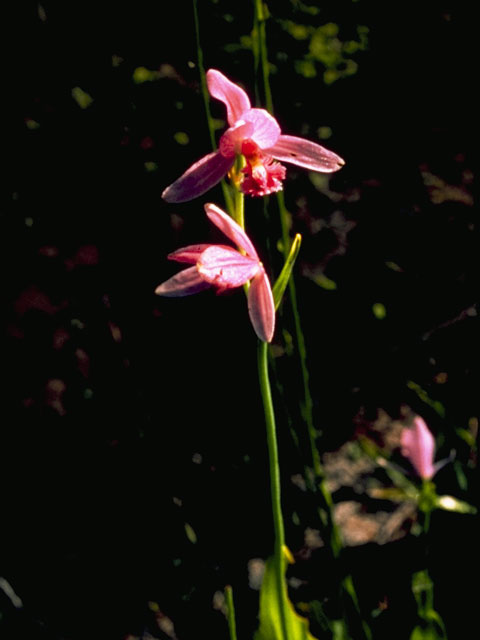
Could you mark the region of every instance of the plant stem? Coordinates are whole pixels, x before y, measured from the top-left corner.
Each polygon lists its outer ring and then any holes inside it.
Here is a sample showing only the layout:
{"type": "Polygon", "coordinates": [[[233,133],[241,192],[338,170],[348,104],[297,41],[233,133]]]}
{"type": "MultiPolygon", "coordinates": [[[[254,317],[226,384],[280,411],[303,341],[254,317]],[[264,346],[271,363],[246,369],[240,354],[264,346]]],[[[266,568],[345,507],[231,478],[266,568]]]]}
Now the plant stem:
{"type": "MultiPolygon", "coordinates": [[[[255,60],[255,72],[256,76],[260,75],[260,70],[262,75],[264,96],[265,98],[265,105],[268,111],[273,115],[273,104],[269,80],[268,57],[268,53],[266,41],[266,19],[262,0],[254,0],[254,26],[257,37],[256,45],[254,50],[255,60]]],[[[258,94],[256,99],[259,99],[258,94]]]]}
{"type": "Polygon", "coordinates": [[[234,603],[233,596],[233,588],[228,584],[225,588],[225,596],[227,608],[227,616],[229,631],[230,640],[237,640],[235,613],[234,603]]]}
{"type": "MultiPolygon", "coordinates": [[[[306,486],[313,492],[320,492],[323,504],[319,506],[318,512],[334,557],[338,561],[342,550],[342,541],[333,516],[333,502],[327,486],[323,467],[316,442],[317,432],[314,425],[313,414],[313,402],[310,389],[305,340],[301,324],[294,279],[292,276],[288,281],[289,296],[294,322],[295,335],[302,378],[303,388],[302,416],[307,427],[312,467],[314,472],[314,480],[312,481],[307,469],[305,475],[306,486]]],[[[273,115],[273,103],[269,79],[268,50],[266,36],[266,17],[262,0],[254,0],[254,42],[253,49],[256,80],[261,74],[265,103],[268,111],[273,115]]],[[[342,577],[341,586],[343,593],[347,594],[361,622],[364,638],[371,639],[371,632],[366,622],[362,620],[357,596],[351,575],[348,573],[342,577]]],[[[289,215],[285,205],[283,192],[278,192],[277,196],[284,257],[287,258],[291,241],[289,233],[289,215]]],[[[258,85],[256,81],[256,92],[257,102],[260,99],[258,85]]]]}
{"type": "Polygon", "coordinates": [[[275,540],[274,553],[274,560],[278,599],[279,599],[284,640],[287,640],[286,593],[286,588],[284,574],[285,558],[284,553],[285,539],[284,526],[281,505],[281,493],[280,472],[276,431],[275,418],[270,385],[268,371],[268,346],[266,342],[259,341],[258,348],[258,367],[260,388],[264,407],[269,461],[271,498],[275,540]]]}
{"type": "Polygon", "coordinates": [[[244,213],[244,194],[236,184],[237,177],[244,165],[244,159],[242,155],[237,155],[235,161],[233,172],[234,172],[233,186],[234,190],[234,220],[245,230],[244,213]]]}
{"type": "MultiPolygon", "coordinates": [[[[333,520],[333,505],[331,497],[325,483],[325,475],[316,443],[317,434],[313,419],[313,402],[310,389],[305,340],[301,324],[294,279],[290,277],[288,285],[290,302],[294,324],[294,332],[296,341],[303,388],[302,415],[307,428],[312,467],[314,472],[315,480],[313,484],[307,472],[304,478],[311,491],[320,490],[324,504],[320,514],[323,526],[329,531],[330,542],[333,554],[337,558],[341,550],[341,541],[333,520]]],[[[273,104],[269,80],[268,55],[266,36],[265,16],[262,0],[254,0],[254,26],[257,38],[254,50],[256,78],[261,72],[266,106],[269,112],[273,114],[273,104]]],[[[288,213],[285,204],[283,192],[278,192],[277,197],[284,258],[288,256],[290,244],[288,213]]]]}

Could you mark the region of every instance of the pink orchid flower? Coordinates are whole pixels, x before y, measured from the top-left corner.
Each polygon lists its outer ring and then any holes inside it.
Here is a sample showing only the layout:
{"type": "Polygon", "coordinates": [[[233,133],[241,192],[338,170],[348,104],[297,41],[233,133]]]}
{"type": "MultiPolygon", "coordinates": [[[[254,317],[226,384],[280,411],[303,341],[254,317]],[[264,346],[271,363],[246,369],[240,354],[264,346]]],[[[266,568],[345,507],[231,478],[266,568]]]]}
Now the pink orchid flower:
{"type": "Polygon", "coordinates": [[[313,171],[329,173],[339,170],[345,162],[338,155],[313,142],[298,137],[281,134],[280,126],[274,117],[263,109],[253,108],[245,91],[228,79],[219,70],[211,69],[206,73],[208,89],[211,96],[223,102],[227,109],[227,118],[229,127],[220,138],[219,149],[205,156],[195,163],[179,178],[164,190],[162,197],[169,202],[182,202],[190,200],[201,195],[217,184],[232,168],[236,155],[241,154],[245,157],[246,165],[242,171],[241,190],[247,194],[261,196],[281,190],[286,171],[284,166],[273,160],[288,162],[313,171]]]}
{"type": "Polygon", "coordinates": [[[275,309],[271,287],[263,266],[253,245],[243,229],[229,216],[214,204],[205,204],[205,210],[208,217],[243,253],[229,246],[209,244],[191,245],[180,249],[168,255],[168,259],[195,265],[178,273],[157,287],[155,293],[159,295],[171,297],[181,297],[196,293],[213,286],[217,288],[217,293],[240,286],[251,280],[248,295],[248,309],[251,322],[258,337],[265,342],[271,342],[275,326],[275,309]]]}
{"type": "Polygon", "coordinates": [[[435,441],[425,422],[420,416],[416,416],[413,422],[413,426],[404,428],[401,434],[401,439],[402,455],[408,457],[420,478],[426,480],[430,480],[434,475],[438,469],[433,463],[435,452],[435,441]]]}

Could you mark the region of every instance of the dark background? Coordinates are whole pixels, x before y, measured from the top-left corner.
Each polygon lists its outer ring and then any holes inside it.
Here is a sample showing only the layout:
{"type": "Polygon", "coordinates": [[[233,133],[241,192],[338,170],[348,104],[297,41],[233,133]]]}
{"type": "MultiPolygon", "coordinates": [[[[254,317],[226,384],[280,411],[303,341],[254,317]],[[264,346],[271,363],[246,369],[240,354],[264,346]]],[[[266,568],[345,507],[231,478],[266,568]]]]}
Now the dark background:
{"type": "MultiPolygon", "coordinates": [[[[181,300],[158,299],[154,287],[178,269],[165,255],[179,246],[218,239],[202,211],[205,200],[222,204],[220,188],[184,206],[163,203],[160,192],[210,148],[201,98],[191,2],[168,3],[22,2],[4,10],[4,25],[11,38],[4,78],[5,199],[1,214],[4,327],[1,440],[2,506],[0,572],[24,604],[19,608],[0,590],[0,634],[7,639],[118,639],[150,633],[154,638],[168,637],[164,615],[173,621],[178,638],[227,636],[224,617],[212,607],[213,594],[229,582],[235,586],[240,633],[247,638],[254,628],[258,593],[248,588],[247,561],[270,554],[272,541],[264,428],[255,370],[255,341],[241,293],[217,297],[211,292],[181,300]],[[75,86],[94,100],[82,107],[71,93],[75,86]],[[140,83],[134,71],[143,67],[157,74],[140,83]]],[[[466,2],[376,3],[325,2],[315,16],[299,2],[273,2],[267,26],[275,112],[284,132],[318,140],[318,127],[331,127],[332,135],[323,143],[345,158],[347,166],[328,180],[313,181],[308,173],[289,167],[284,192],[294,231],[304,234],[297,281],[321,451],[333,451],[373,423],[380,408],[396,419],[406,407],[423,415],[438,439],[439,459],[456,450],[458,466],[449,465],[438,475],[438,490],[472,501],[473,455],[457,433],[478,419],[478,223],[473,205],[474,21],[466,2]],[[323,62],[316,60],[316,78],[304,78],[294,64],[308,55],[308,44],[287,32],[290,23],[318,26],[335,22],[340,42],[357,38],[357,25],[368,26],[368,47],[351,55],[357,72],[325,85],[323,62]],[[428,402],[412,390],[409,380],[426,390],[428,402]],[[385,305],[385,319],[372,313],[374,303],[385,305]],[[443,417],[431,407],[433,401],[443,405],[443,417]],[[458,486],[458,468],[466,481],[458,486]]],[[[423,565],[422,551],[408,535],[402,542],[351,549],[347,559],[359,582],[362,605],[367,616],[387,595],[391,604],[373,623],[376,638],[392,637],[392,629],[408,632],[415,617],[408,576],[423,565]]],[[[474,549],[473,518],[442,514],[433,520],[431,567],[437,581],[438,607],[454,639],[460,622],[473,620],[473,597],[466,583],[474,549]]],[[[248,39],[254,21],[249,3],[204,2],[199,11],[206,68],[215,66],[254,95],[253,59],[248,39]]],[[[303,468],[286,426],[289,411],[298,430],[299,364],[287,355],[282,327],[291,327],[287,304],[275,336],[276,369],[282,377],[285,405],[279,417],[287,538],[294,553],[301,546],[310,506],[307,499],[300,525],[288,524],[300,498],[288,479],[303,468]]],[[[273,207],[268,227],[258,202],[247,201],[247,226],[274,274],[281,264],[274,248],[278,226],[273,207]]],[[[306,599],[328,598],[328,568],[320,555],[298,568],[310,585],[306,599]]],[[[223,106],[211,103],[215,118],[224,118],[223,106]]]]}

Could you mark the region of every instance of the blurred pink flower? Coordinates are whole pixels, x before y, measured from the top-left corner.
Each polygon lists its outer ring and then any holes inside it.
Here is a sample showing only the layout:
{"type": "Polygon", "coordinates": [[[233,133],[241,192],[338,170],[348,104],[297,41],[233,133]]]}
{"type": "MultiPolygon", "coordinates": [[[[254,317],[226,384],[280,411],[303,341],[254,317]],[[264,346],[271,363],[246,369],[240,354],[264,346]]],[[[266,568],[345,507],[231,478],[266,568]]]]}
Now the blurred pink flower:
{"type": "Polygon", "coordinates": [[[217,288],[217,293],[240,286],[251,280],[248,295],[248,309],[251,322],[258,337],[265,342],[271,342],[275,326],[275,309],[271,287],[263,266],[253,245],[243,229],[229,216],[214,204],[205,204],[205,210],[208,217],[222,232],[245,253],[241,253],[230,246],[209,244],[190,245],[169,254],[168,259],[195,265],[178,273],[158,286],[155,291],[159,296],[180,297],[196,293],[213,286],[217,288]]]}
{"type": "Polygon", "coordinates": [[[227,109],[228,128],[220,139],[219,149],[205,156],[195,163],[179,178],[164,190],[162,197],[169,202],[183,202],[201,195],[214,186],[226,175],[233,165],[237,154],[243,154],[247,163],[242,172],[244,176],[239,188],[247,194],[262,196],[282,189],[282,181],[285,177],[286,169],[274,159],[289,162],[313,171],[329,173],[339,170],[345,162],[338,155],[315,143],[302,138],[281,134],[280,126],[274,117],[265,110],[251,107],[250,101],[245,91],[228,79],[219,70],[211,69],[206,74],[208,88],[211,96],[223,102],[227,109]]]}
{"type": "Polygon", "coordinates": [[[431,479],[437,470],[438,470],[433,463],[435,452],[435,441],[425,422],[420,416],[415,416],[412,427],[405,427],[401,434],[401,440],[402,454],[409,458],[418,475],[423,479],[427,480],[431,479]]]}

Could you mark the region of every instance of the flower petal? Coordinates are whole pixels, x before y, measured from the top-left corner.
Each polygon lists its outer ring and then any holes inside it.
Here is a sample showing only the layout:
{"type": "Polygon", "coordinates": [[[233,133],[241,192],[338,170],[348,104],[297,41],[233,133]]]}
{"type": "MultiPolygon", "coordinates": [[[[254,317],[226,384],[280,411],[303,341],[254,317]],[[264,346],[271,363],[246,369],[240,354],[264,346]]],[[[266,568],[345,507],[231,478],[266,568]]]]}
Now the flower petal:
{"type": "Polygon", "coordinates": [[[287,162],[315,171],[329,173],[339,170],[345,163],[343,159],[333,152],[317,144],[305,139],[293,136],[285,135],[280,135],[278,139],[274,145],[264,151],[276,159],[287,162]]]}
{"type": "Polygon", "coordinates": [[[219,144],[219,149],[223,156],[228,157],[234,157],[236,153],[241,153],[241,145],[244,140],[250,138],[254,131],[254,126],[252,122],[246,122],[240,119],[235,125],[231,127],[221,136],[219,144]]]}
{"type": "Polygon", "coordinates": [[[276,144],[281,132],[280,127],[276,119],[264,109],[253,108],[242,114],[242,121],[251,122],[254,126],[254,130],[250,138],[262,149],[269,148],[276,144]]]}
{"type": "Polygon", "coordinates": [[[242,285],[256,276],[260,268],[258,261],[243,255],[233,248],[219,245],[212,245],[202,253],[198,263],[198,271],[205,280],[222,289],[227,289],[237,287],[242,285]]]}
{"type": "Polygon", "coordinates": [[[250,285],[248,296],[248,308],[251,321],[257,335],[263,342],[270,342],[273,337],[275,326],[275,309],[271,287],[267,276],[262,268],[261,272],[253,279],[250,285]]]}
{"type": "Polygon", "coordinates": [[[436,471],[433,464],[435,448],[435,440],[424,421],[420,416],[416,416],[412,428],[404,428],[401,434],[401,438],[402,454],[409,458],[412,464],[420,477],[424,479],[431,479],[436,471]]]}
{"type": "Polygon", "coordinates": [[[167,255],[168,259],[180,262],[193,264],[197,263],[201,253],[211,246],[210,244],[199,244],[195,245],[190,245],[186,247],[177,250],[167,255]]]}
{"type": "Polygon", "coordinates": [[[179,178],[162,192],[162,198],[168,202],[176,203],[190,200],[201,195],[217,184],[224,176],[232,166],[234,161],[234,157],[225,158],[218,150],[205,156],[194,164],[179,178]]]}
{"type": "Polygon", "coordinates": [[[253,245],[243,229],[227,214],[218,207],[210,202],[205,205],[205,210],[210,220],[233,242],[239,247],[245,251],[248,256],[258,261],[259,260],[258,255],[253,245]]]}
{"type": "Polygon", "coordinates": [[[206,74],[208,89],[211,96],[223,102],[227,108],[227,117],[229,125],[233,126],[237,120],[239,120],[244,112],[250,109],[251,105],[246,92],[227,78],[219,71],[214,69],[209,69],[206,74]]]}
{"type": "Polygon", "coordinates": [[[210,283],[205,281],[200,275],[196,266],[181,271],[169,279],[158,286],[155,290],[156,294],[168,297],[182,297],[197,293],[210,287],[210,283]]]}

